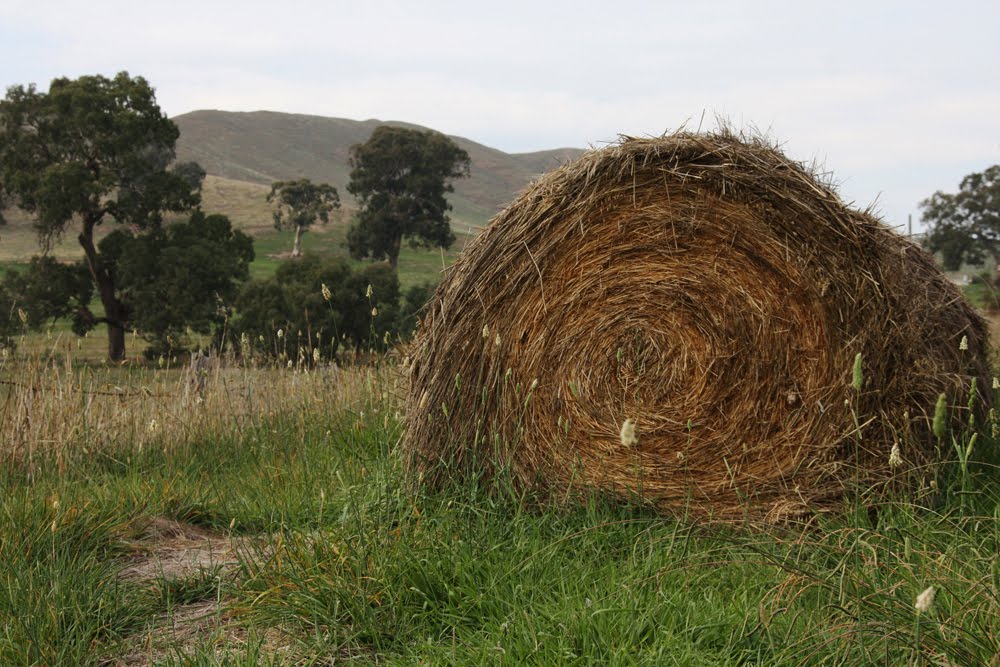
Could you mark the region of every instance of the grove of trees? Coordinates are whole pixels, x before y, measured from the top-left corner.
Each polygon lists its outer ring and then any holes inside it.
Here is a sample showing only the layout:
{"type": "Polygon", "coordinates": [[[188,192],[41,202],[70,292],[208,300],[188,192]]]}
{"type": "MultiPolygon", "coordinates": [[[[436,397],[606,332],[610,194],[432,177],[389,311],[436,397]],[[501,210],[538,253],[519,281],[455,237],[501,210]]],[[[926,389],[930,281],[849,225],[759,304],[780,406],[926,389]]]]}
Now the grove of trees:
{"type": "Polygon", "coordinates": [[[11,345],[16,334],[67,319],[79,336],[102,324],[107,326],[109,360],[124,360],[126,332],[134,331],[148,343],[147,356],[181,352],[195,333],[222,345],[224,335],[240,342],[238,349],[298,362],[337,358],[343,349],[380,351],[410,334],[433,287],[424,284],[402,292],[396,270],[403,238],[416,246],[448,248],[455,239],[449,226],[447,194],[453,191],[451,181],[469,173],[469,155],[440,133],[379,126],[367,142],[352,147],[349,190],[362,206],[346,238],[351,256],[385,261],[355,269],[344,259],[302,255],[301,236],[313,223],[326,221],[341,204],[336,187],[303,179],[274,182],[269,195],[275,227],[295,229],[293,260],[282,263],[272,278],[250,281],[250,265],[255,257],[252,238],[234,227],[226,216],[203,212],[200,207],[204,170],[195,163],[175,163],[175,149],[180,131],[156,104],[154,90],[145,79],[122,72],[111,79],[100,75],[55,79],[45,93],[32,85],[10,87],[0,103],[0,213],[10,204],[31,215],[42,253],[20,269],[7,271],[0,284],[0,347],[11,345]],[[59,262],[47,253],[54,244],[72,231],[83,252],[79,262],[59,262]],[[107,233],[97,233],[104,224],[115,227],[107,233]]]}

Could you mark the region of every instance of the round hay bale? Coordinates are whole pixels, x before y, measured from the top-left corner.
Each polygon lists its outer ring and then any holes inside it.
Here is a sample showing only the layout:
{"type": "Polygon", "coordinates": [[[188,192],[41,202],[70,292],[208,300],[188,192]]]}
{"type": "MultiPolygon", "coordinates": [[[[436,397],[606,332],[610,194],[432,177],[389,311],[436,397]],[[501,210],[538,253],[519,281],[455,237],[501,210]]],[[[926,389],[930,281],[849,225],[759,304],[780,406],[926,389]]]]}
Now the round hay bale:
{"type": "Polygon", "coordinates": [[[682,512],[721,520],[752,517],[776,520],[829,506],[849,488],[878,489],[903,470],[914,480],[934,461],[936,440],[931,423],[939,393],[947,393],[953,425],[968,418],[970,380],[977,377],[980,397],[987,393],[986,325],[934,265],[929,255],[867,213],[850,209],[814,175],[761,140],[683,132],[657,139],[624,139],[541,177],[495,218],[443,277],[411,350],[404,452],[424,482],[439,483],[468,473],[489,481],[500,477],[558,499],[596,492],[615,498],[641,499],[668,513],[682,512]],[[897,443],[904,465],[891,470],[888,457],[897,443]],[[852,385],[857,354],[864,380],[859,390],[852,385]]]}

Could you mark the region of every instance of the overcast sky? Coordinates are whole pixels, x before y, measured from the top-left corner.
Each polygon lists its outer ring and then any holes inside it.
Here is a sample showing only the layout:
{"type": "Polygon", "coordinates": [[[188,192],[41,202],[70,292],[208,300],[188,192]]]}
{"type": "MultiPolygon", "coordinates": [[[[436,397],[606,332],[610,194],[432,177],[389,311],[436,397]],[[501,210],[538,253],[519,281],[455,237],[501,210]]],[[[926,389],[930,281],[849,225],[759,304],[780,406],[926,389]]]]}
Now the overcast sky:
{"type": "Polygon", "coordinates": [[[308,2],[293,0],[194,2],[0,0],[0,85],[35,83],[45,90],[52,77],[123,71],[146,77],[156,88],[159,105],[171,116],[198,109],[271,110],[361,119],[405,120],[514,152],[569,146],[599,146],[622,134],[657,135],[680,126],[712,128],[718,115],[740,128],[758,128],[781,142],[792,159],[820,163],[841,185],[842,197],[862,208],[872,203],[890,225],[904,225],[909,212],[918,220],[918,201],[937,190],[955,190],[962,176],[1000,162],[1000,8],[998,0],[931,2],[745,2],[513,1],[308,2]]]}

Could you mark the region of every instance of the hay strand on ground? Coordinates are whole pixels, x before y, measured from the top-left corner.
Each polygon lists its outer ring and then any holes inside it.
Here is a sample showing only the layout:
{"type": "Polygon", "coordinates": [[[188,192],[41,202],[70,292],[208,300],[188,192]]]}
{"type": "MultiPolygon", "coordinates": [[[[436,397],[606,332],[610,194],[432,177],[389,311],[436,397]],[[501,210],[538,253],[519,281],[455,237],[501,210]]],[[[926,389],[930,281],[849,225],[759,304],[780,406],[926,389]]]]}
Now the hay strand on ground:
{"type": "Polygon", "coordinates": [[[503,469],[520,486],[563,497],[595,491],[620,499],[639,497],[667,513],[687,512],[718,519],[749,517],[775,520],[828,506],[853,482],[871,490],[892,476],[888,457],[895,442],[913,480],[935,456],[931,421],[938,394],[947,392],[954,424],[963,421],[970,379],[988,377],[986,325],[919,247],[895,234],[870,214],[847,208],[831,188],[767,143],[723,133],[681,133],[654,139],[625,138],[542,177],[498,215],[448,272],[434,296],[412,349],[404,447],[412,468],[431,484],[465,473],[491,480],[503,469]],[[860,352],[863,385],[852,388],[854,361],[860,352]]]}

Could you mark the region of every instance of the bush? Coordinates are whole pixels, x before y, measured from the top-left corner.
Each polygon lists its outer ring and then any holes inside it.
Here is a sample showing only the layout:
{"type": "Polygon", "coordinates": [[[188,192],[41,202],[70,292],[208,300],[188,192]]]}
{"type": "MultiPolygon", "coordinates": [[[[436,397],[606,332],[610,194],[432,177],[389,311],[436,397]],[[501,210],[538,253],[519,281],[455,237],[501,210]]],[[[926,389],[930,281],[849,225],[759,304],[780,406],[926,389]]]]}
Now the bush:
{"type": "Polygon", "coordinates": [[[299,260],[284,263],[271,279],[253,281],[245,285],[237,301],[233,330],[242,342],[241,346],[284,360],[309,363],[321,358],[334,359],[342,348],[350,348],[356,352],[385,351],[402,333],[409,334],[413,327],[411,320],[419,310],[414,300],[424,299],[427,293],[426,286],[408,290],[401,310],[399,281],[396,272],[386,264],[373,264],[355,272],[345,260],[306,255],[299,260]]]}

